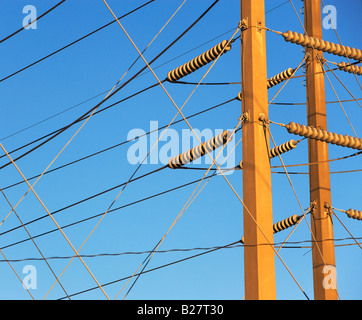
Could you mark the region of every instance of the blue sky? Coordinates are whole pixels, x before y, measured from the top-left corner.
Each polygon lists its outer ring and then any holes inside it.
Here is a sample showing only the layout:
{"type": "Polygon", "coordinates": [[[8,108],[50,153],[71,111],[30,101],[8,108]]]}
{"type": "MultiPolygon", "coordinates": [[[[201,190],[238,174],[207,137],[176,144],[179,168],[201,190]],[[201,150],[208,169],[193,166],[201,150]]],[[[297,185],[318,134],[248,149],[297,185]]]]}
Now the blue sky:
{"type": "MultiPolygon", "coordinates": [[[[120,78],[139,55],[116,23],[58,54],[0,83],[0,96],[2,114],[0,136],[1,142],[8,151],[70,123],[98,103],[120,78]],[[49,117],[53,117],[22,132],[16,133],[49,117]]],[[[224,249],[141,276],[127,298],[132,299],[242,299],[244,295],[244,271],[243,248],[224,249]]],[[[1,79],[8,75],[92,31],[113,19],[102,0],[69,0],[37,22],[37,29],[23,31],[1,44],[1,79]]],[[[151,250],[169,228],[196,186],[192,185],[159,197],[107,214],[79,254],[115,253],[151,250]]],[[[243,207],[222,177],[214,177],[205,187],[165,238],[159,250],[221,246],[239,240],[243,233],[243,207]]],[[[132,129],[150,130],[150,121],[158,121],[160,126],[168,124],[177,111],[163,90],[158,86],[91,118],[50,169],[124,141],[132,129]]],[[[34,189],[51,212],[128,180],[137,167],[128,161],[127,154],[132,142],[42,177],[34,189]]],[[[157,75],[162,81],[169,71],[185,63],[223,40],[231,37],[240,19],[239,0],[220,0],[218,4],[186,35],[153,64],[157,75]]],[[[139,48],[144,49],[183,1],[157,0],[151,4],[122,20],[122,24],[139,48]]],[[[114,206],[118,207],[201,178],[204,171],[165,169],[128,185],[114,206]]],[[[354,245],[336,247],[338,293],[341,299],[361,299],[361,279],[359,272],[362,261],[360,247],[354,245]]],[[[188,0],[145,53],[148,62],[190,25],[213,1],[207,0],[188,0]]],[[[83,258],[100,284],[133,275],[146,255],[122,255],[83,258]]],[[[334,5],[337,10],[337,30],[343,44],[360,49],[361,17],[362,9],[360,1],[325,0],[325,5],[334,5]]],[[[304,57],[299,46],[285,42],[281,36],[267,31],[267,56],[268,78],[290,67],[296,68],[304,57]]],[[[335,208],[362,210],[361,193],[361,172],[331,174],[332,204],[335,208]]],[[[79,123],[44,146],[16,163],[27,178],[42,172],[79,128],[79,123]]],[[[233,98],[240,92],[240,84],[221,86],[199,86],[183,109],[185,117],[233,98]]],[[[39,16],[59,1],[49,0],[2,0],[0,10],[4,13],[0,23],[2,39],[20,28],[25,16],[22,12],[25,5],[33,4],[39,16]]],[[[313,299],[312,258],[310,248],[282,248],[280,255],[309,297],[313,299]]],[[[235,101],[189,120],[193,128],[217,130],[233,129],[241,112],[240,102],[235,101]]],[[[286,176],[282,174],[272,174],[273,218],[275,222],[301,212],[286,176]]],[[[120,189],[118,189],[54,215],[55,220],[62,226],[104,212],[114,200],[120,189]]],[[[272,30],[304,32],[291,5],[281,0],[266,0],[266,12],[282,4],[266,15],[266,26],[272,30]]],[[[240,41],[235,41],[231,51],[221,57],[205,78],[205,82],[240,82],[240,41]]],[[[60,279],[69,295],[96,286],[95,282],[80,261],[75,259],[60,279]]],[[[43,299],[55,279],[44,261],[23,261],[12,263],[17,273],[24,279],[23,267],[34,265],[37,271],[37,289],[30,291],[36,299],[43,299]]],[[[7,263],[0,262],[1,282],[0,299],[31,299],[7,263]]],[[[59,231],[34,239],[46,257],[60,257],[74,255],[73,251],[59,231]]],[[[306,299],[280,261],[276,258],[277,299],[306,299]]],[[[281,123],[296,122],[306,124],[306,105],[270,105],[270,120],[281,123]]],[[[327,104],[328,130],[353,136],[353,131],[339,104],[327,104]]],[[[290,80],[273,102],[305,103],[306,99],[302,78],[290,80]]],[[[46,214],[34,195],[29,193],[16,210],[24,223],[46,214]]],[[[65,233],[75,248],[79,248],[100,218],[96,218],[65,229],[65,233]]],[[[103,105],[108,105],[157,82],[152,74],[148,72],[133,81],[103,105]]],[[[2,250],[8,259],[39,258],[39,254],[32,242],[28,241],[2,250]]],[[[290,175],[299,199],[305,209],[310,204],[308,174],[290,175]]],[[[156,253],[146,269],[153,268],[203,251],[156,253]]],[[[165,87],[177,105],[181,106],[195,86],[165,83],[165,87]]],[[[285,164],[308,163],[307,144],[304,140],[297,149],[282,156],[285,164]]],[[[362,133],[360,104],[345,101],[344,107],[358,135],[362,133]]],[[[109,0],[109,5],[118,17],[147,1],[109,0]]],[[[355,98],[361,98],[361,88],[353,75],[337,71],[338,76],[355,98]]],[[[361,169],[360,157],[330,163],[331,172],[361,169]]],[[[28,225],[29,234],[36,235],[56,228],[50,217],[28,225]]],[[[2,189],[22,179],[11,165],[0,171],[2,189]]],[[[26,232],[21,228],[0,236],[0,247],[28,238],[26,232]]],[[[335,212],[354,237],[361,237],[361,222],[350,219],[343,213],[335,212]]],[[[27,190],[26,184],[22,184],[3,191],[14,206],[27,190]]],[[[311,236],[308,225],[303,221],[288,241],[309,241],[311,236]]],[[[274,125],[270,127],[277,144],[295,138],[284,129],[274,125]]],[[[237,171],[227,177],[239,195],[243,195],[242,172],[237,171]]],[[[328,74],[340,100],[349,100],[351,96],[333,75],[328,74]]],[[[349,155],[357,151],[331,145],[328,150],[332,159],[349,155]]],[[[20,224],[13,213],[0,227],[0,234],[20,224]]],[[[100,289],[73,297],[75,299],[106,299],[100,289]]],[[[119,293],[125,281],[104,287],[111,300],[119,293]]],[[[53,259],[48,262],[58,276],[69,260],[53,259]]],[[[340,239],[351,237],[335,218],[334,237],[340,239]]],[[[137,173],[137,177],[159,168],[163,164],[145,164],[137,173]]],[[[199,82],[208,68],[203,68],[182,80],[199,82]]],[[[57,284],[46,299],[57,299],[65,295],[57,284]]],[[[338,41],[333,30],[323,29],[323,39],[334,42],[338,41]]],[[[141,58],[124,79],[127,80],[145,65],[141,58]]],[[[326,99],[333,102],[337,99],[326,78],[326,99]]],[[[7,215],[11,208],[1,196],[1,220],[7,215]]],[[[288,230],[275,235],[274,242],[281,242],[290,234],[288,230]]],[[[232,155],[237,163],[242,159],[241,143],[232,155]]],[[[189,127],[183,122],[171,127],[180,133],[189,127]]],[[[335,62],[344,61],[340,57],[325,54],[327,60],[335,62]]],[[[278,92],[279,86],[269,90],[269,101],[278,92]]],[[[354,243],[354,240],[336,240],[337,245],[354,243]]],[[[289,171],[307,172],[307,167],[295,167],[289,171]]],[[[293,1],[298,11],[303,4],[299,1],[293,1]]],[[[274,158],[270,163],[277,167],[281,162],[274,158]]],[[[235,142],[242,137],[238,131],[235,142]]],[[[152,143],[147,139],[148,151],[152,143]]],[[[204,159],[199,167],[206,167],[204,159]]],[[[129,286],[118,297],[123,297],[129,286]]]]}

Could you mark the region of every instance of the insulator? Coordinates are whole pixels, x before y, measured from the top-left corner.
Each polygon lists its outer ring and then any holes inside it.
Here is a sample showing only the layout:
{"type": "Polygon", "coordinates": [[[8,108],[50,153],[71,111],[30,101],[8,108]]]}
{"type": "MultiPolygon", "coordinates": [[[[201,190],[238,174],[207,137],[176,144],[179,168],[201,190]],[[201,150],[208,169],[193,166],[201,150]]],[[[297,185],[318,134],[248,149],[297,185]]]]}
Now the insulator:
{"type": "Polygon", "coordinates": [[[209,140],[201,144],[170,159],[168,165],[171,169],[175,169],[180,167],[197,159],[203,156],[207,153],[209,153],[216,149],[225,144],[232,139],[232,134],[227,129],[225,131],[216,136],[209,140]]]}
{"type": "Polygon", "coordinates": [[[220,55],[225,53],[231,49],[231,44],[227,45],[229,41],[225,40],[220,43],[192,60],[173,70],[168,73],[167,78],[169,82],[174,82],[188,75],[209,63],[214,60],[220,55]]]}
{"type": "Polygon", "coordinates": [[[298,142],[294,140],[291,140],[289,141],[271,149],[270,152],[270,158],[272,158],[277,157],[277,156],[293,149],[297,147],[298,142]]]}
{"type": "Polygon", "coordinates": [[[288,69],[267,80],[267,87],[268,89],[290,78],[293,74],[295,70],[291,68],[288,68],[288,69]]]}
{"type": "MultiPolygon", "coordinates": [[[[296,69],[290,68],[288,68],[288,69],[267,80],[267,87],[268,89],[290,78],[293,74],[295,70],[296,69]]],[[[239,92],[237,96],[237,99],[241,101],[242,101],[242,92],[239,92]]]]}
{"type": "Polygon", "coordinates": [[[355,210],[351,209],[350,209],[346,211],[347,216],[350,218],[356,219],[358,220],[362,220],[362,211],[355,210]]]}
{"type": "Polygon", "coordinates": [[[273,225],[273,232],[276,233],[286,229],[294,225],[299,221],[301,217],[297,215],[294,215],[290,217],[285,219],[278,222],[273,225]]]}
{"type": "Polygon", "coordinates": [[[322,40],[322,39],[311,37],[296,32],[288,31],[282,34],[285,40],[306,47],[311,48],[332,54],[338,55],[339,56],[343,56],[347,58],[358,60],[362,60],[362,51],[358,49],[349,47],[322,40]]]}
{"type": "Polygon", "coordinates": [[[243,169],[243,161],[241,160],[238,165],[238,168],[243,169]]]}
{"type": "Polygon", "coordinates": [[[348,147],[353,149],[362,150],[362,139],[354,137],[347,135],[343,135],[335,133],[330,132],[310,126],[301,125],[297,123],[291,122],[285,126],[289,133],[297,134],[298,135],[317,140],[337,145],[344,147],[348,147]]]}
{"type": "Polygon", "coordinates": [[[342,63],[338,63],[337,66],[338,66],[340,70],[351,73],[359,75],[362,75],[362,67],[355,65],[348,64],[344,62],[340,62],[342,63]]]}

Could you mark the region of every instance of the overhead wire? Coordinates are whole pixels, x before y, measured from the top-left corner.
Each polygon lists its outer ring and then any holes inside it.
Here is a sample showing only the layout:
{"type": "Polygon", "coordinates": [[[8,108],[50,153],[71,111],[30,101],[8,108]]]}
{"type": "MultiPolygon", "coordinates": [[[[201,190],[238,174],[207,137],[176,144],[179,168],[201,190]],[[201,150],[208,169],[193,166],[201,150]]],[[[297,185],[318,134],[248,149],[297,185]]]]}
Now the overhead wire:
{"type": "MultiPolygon", "coordinates": [[[[23,30],[27,29],[28,28],[34,23],[38,21],[45,16],[54,10],[59,6],[65,2],[67,0],[62,0],[54,6],[39,16],[32,20],[21,28],[11,34],[0,40],[0,43],[2,43],[11,38],[23,30]]],[[[1,83],[1,79],[0,81],[1,83]]]]}
{"type": "MultiPolygon", "coordinates": [[[[84,261],[79,255],[77,251],[64,232],[56,221],[50,213],[49,211],[36,192],[27,180],[21,171],[11,157],[7,152],[3,145],[0,142],[0,146],[7,155],[11,161],[14,166],[22,177],[24,179],[34,195],[50,217],[53,221],[63,236],[75,253],[76,255],[82,263],[103,293],[106,297],[108,299],[109,299],[108,295],[106,293],[87,265],[84,261]]],[[[57,284],[59,281],[59,276],[56,281],[57,284]]],[[[14,210],[14,208],[12,205],[12,210],[14,210]]]]}
{"type": "MultiPolygon", "coordinates": [[[[146,63],[146,66],[142,68],[140,72],[148,68],[153,72],[150,66],[153,62],[172,46],[175,43],[180,39],[210,11],[216,4],[220,0],[215,0],[201,15],[198,19],[197,19],[178,37],[158,55],[154,59],[149,62],[151,63],[146,63]]],[[[111,204],[102,216],[94,228],[83,243],[81,247],[82,248],[89,238],[94,231],[98,226],[108,212],[115,203],[120,195],[121,195],[129,183],[127,182],[123,187],[111,204]]],[[[116,20],[119,25],[123,27],[113,12],[109,7],[107,3],[103,0],[103,1],[107,6],[116,20]]],[[[143,161],[133,173],[130,178],[129,181],[133,178],[143,163],[143,161]]],[[[156,76],[158,82],[164,90],[163,82],[167,80],[160,81],[156,76]]],[[[145,62],[145,60],[141,52],[137,49],[138,53],[142,58],[145,62]]],[[[62,273],[63,274],[68,267],[72,261],[72,259],[65,268],[62,273]]],[[[159,138],[163,135],[167,128],[166,128],[159,138]]],[[[128,38],[130,39],[128,34],[125,32],[128,38]]],[[[54,285],[50,289],[47,294],[48,294],[54,285]]],[[[134,46],[136,45],[131,41],[134,46]]]]}
{"type": "MultiPolygon", "coordinates": [[[[99,258],[116,257],[132,255],[140,255],[149,254],[152,250],[147,250],[145,251],[135,251],[113,252],[105,252],[89,254],[79,254],[83,258],[99,258]]],[[[160,250],[157,251],[156,254],[170,253],[175,253],[197,251],[204,251],[219,248],[224,246],[213,246],[211,247],[203,247],[181,248],[176,248],[160,250]]],[[[283,244],[283,248],[288,249],[300,249],[311,248],[311,246],[297,246],[294,244],[312,243],[312,240],[302,240],[298,241],[292,241],[274,242],[273,245],[279,249],[283,244]]],[[[0,260],[0,264],[8,261],[12,263],[30,261],[42,261],[44,258],[34,257],[23,257],[14,259],[0,260]]],[[[246,245],[242,243],[239,243],[227,248],[237,248],[262,246],[269,245],[264,243],[256,244],[250,244],[246,245]]],[[[70,254],[69,256],[49,256],[44,259],[51,260],[65,260],[73,258],[70,254]]],[[[362,237],[350,237],[346,238],[334,238],[333,241],[360,240],[362,239],[362,237]]],[[[335,245],[335,247],[339,247],[359,245],[361,243],[353,241],[353,242],[345,244],[335,245]]],[[[324,239],[319,241],[325,241],[324,239]]]]}
{"type": "MultiPolygon", "coordinates": [[[[62,165],[47,171],[43,174],[45,175],[50,173],[64,168],[82,161],[101,154],[105,152],[121,146],[128,143],[136,140],[143,137],[166,128],[168,125],[164,125],[156,129],[140,135],[132,139],[129,139],[116,144],[98,151],[88,155],[82,157],[62,165]]],[[[198,112],[186,117],[188,119],[189,119],[202,114],[208,112],[225,105],[229,103],[237,100],[237,98],[233,98],[226,101],[198,112]]],[[[5,190],[16,186],[25,183],[22,179],[22,181],[17,182],[2,188],[5,190]]],[[[40,174],[27,178],[29,182],[30,181],[40,176],[40,174]]],[[[183,119],[175,121],[170,125],[172,126],[179,123],[183,121],[183,119]]]]}
{"type": "Polygon", "coordinates": [[[49,269],[55,278],[58,282],[61,288],[68,298],[70,299],[67,292],[64,287],[63,285],[58,279],[54,271],[47,260],[44,256],[38,245],[37,245],[35,241],[19,216],[16,211],[13,207],[7,196],[5,194],[3,190],[3,189],[0,188],[0,191],[10,207],[12,208],[12,210],[21,224],[23,228],[26,232],[29,238],[33,243],[39,253],[49,269]]]}
{"type": "MultiPolygon", "coordinates": [[[[35,147],[28,151],[22,155],[14,159],[14,162],[22,158],[50,141],[63,132],[71,127],[84,117],[86,117],[91,113],[98,109],[102,104],[108,100],[127,85],[129,83],[142,73],[142,72],[148,68],[145,66],[134,75],[120,86],[118,87],[98,104],[90,109],[85,113],[77,119],[68,125],[58,132],[54,133],[55,134],[35,147]]],[[[219,0],[217,0],[210,6],[187,28],[174,40],[168,45],[155,57],[149,62],[149,65],[153,64],[157,60],[176,43],[196,25],[211,9],[219,0]]],[[[8,163],[0,167],[2,169],[7,166],[11,164],[9,161],[8,163]]],[[[167,81],[166,80],[160,81],[161,83],[167,81]]]]}
{"type": "MultiPolygon", "coordinates": [[[[168,193],[187,187],[196,183],[200,182],[202,179],[197,179],[190,182],[165,190],[137,200],[115,208],[109,210],[108,213],[110,213],[118,211],[137,204],[146,201],[150,200],[168,193]]],[[[65,229],[101,216],[105,213],[103,212],[88,217],[83,219],[77,220],[69,224],[60,226],[63,229],[65,229]]],[[[4,249],[26,242],[30,240],[30,238],[26,238],[9,244],[1,247],[0,249],[4,249]]],[[[33,236],[33,238],[36,238],[44,236],[59,230],[56,228],[33,236]]],[[[31,224],[36,222],[48,216],[41,216],[41,217],[30,221],[23,224],[26,225],[31,224]]],[[[11,229],[5,231],[0,234],[0,236],[13,231],[14,231],[22,226],[18,226],[11,229]]],[[[204,179],[208,179],[219,175],[215,172],[210,175],[206,176],[204,179]]],[[[53,211],[52,215],[56,214],[60,210],[58,210],[54,212],[53,211]]]]}
{"type": "MultiPolygon", "coordinates": [[[[24,67],[1,79],[0,78],[0,83],[33,66],[47,59],[56,54],[77,43],[86,38],[107,27],[114,23],[117,20],[114,20],[93,31],[80,38],[57,50],[38,60],[24,67]]],[[[118,19],[122,19],[131,14],[146,6],[152,2],[157,1],[155,0],[151,0],[119,17],[118,19]]],[[[61,1],[64,2],[65,0],[61,1]]]]}
{"type": "MultiPolygon", "coordinates": [[[[33,151],[42,145],[48,142],[53,139],[58,135],[66,130],[76,123],[81,117],[88,116],[87,120],[82,125],[57,155],[38,178],[33,185],[34,186],[48,169],[64,150],[67,146],[78,133],[85,124],[103,103],[114,95],[129,83],[136,77],[144,71],[148,67],[146,66],[141,68],[137,73],[119,87],[115,89],[118,84],[127,73],[129,70],[127,71],[106,96],[103,100],[94,107],[89,110],[79,118],[74,121],[69,125],[46,140],[39,145],[28,151],[24,154],[13,160],[16,161],[33,151]]],[[[174,40],[154,58],[151,60],[149,64],[153,63],[175,44],[178,41],[194,27],[212,8],[219,0],[217,0],[212,4],[187,28],[174,40]]],[[[15,208],[24,198],[28,193],[31,190],[29,189],[18,202],[14,207],[15,208]]],[[[12,213],[10,212],[0,224],[1,225],[8,217],[12,213]]],[[[11,161],[4,165],[0,169],[12,163],[11,161]]],[[[165,81],[164,79],[161,83],[165,81]]]]}

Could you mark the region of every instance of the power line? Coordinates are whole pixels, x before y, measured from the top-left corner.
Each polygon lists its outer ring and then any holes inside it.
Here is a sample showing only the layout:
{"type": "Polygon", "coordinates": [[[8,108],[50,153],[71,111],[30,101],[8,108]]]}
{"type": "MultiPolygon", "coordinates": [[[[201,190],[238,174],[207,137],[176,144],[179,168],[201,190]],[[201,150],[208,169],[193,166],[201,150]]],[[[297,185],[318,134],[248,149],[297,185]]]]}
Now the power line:
{"type": "MultiPolygon", "coordinates": [[[[72,165],[90,158],[101,154],[105,152],[121,146],[140,138],[148,135],[154,132],[162,130],[168,126],[164,125],[157,129],[150,131],[135,138],[134,139],[126,140],[101,150],[80,158],[57,167],[46,172],[44,174],[48,174],[72,165]]],[[[221,103],[198,112],[186,117],[186,120],[202,114],[208,112],[225,105],[238,99],[234,98],[221,103]]],[[[3,188],[3,190],[11,188],[24,183],[22,179],[21,181],[14,183],[3,188]]],[[[38,174],[28,179],[28,181],[38,178],[41,174],[38,174]]],[[[171,126],[179,123],[183,121],[183,118],[172,123],[171,126]]]]}
{"type": "MultiPolygon", "coordinates": [[[[145,271],[141,273],[135,274],[137,275],[144,274],[158,270],[181,262],[196,258],[209,253],[214,252],[218,250],[233,246],[236,244],[240,243],[240,241],[236,241],[236,242],[231,243],[222,247],[215,248],[201,253],[190,256],[189,257],[174,261],[170,263],[154,268],[145,271]]],[[[108,286],[128,279],[132,277],[133,276],[126,276],[128,277],[121,278],[107,283],[102,285],[103,286],[108,286]]],[[[96,289],[98,289],[94,287],[69,295],[70,297],[88,292],[96,289]]],[[[60,300],[64,299],[64,297],[63,297],[58,300],[60,300]]]]}
{"type": "MultiPolygon", "coordinates": [[[[154,251],[147,250],[145,251],[129,251],[121,252],[105,253],[83,254],[79,254],[83,258],[94,258],[111,257],[115,257],[133,255],[142,255],[151,253],[154,251]]],[[[0,260],[0,263],[6,262],[8,261],[12,263],[22,262],[29,261],[43,261],[44,259],[51,260],[67,260],[72,258],[74,256],[50,256],[44,258],[34,257],[20,258],[16,259],[0,260]]],[[[175,253],[195,251],[204,251],[221,248],[224,248],[224,246],[213,246],[211,247],[204,247],[182,248],[167,249],[163,250],[159,250],[155,252],[156,254],[169,253],[175,253]]],[[[304,249],[311,248],[311,246],[297,246],[296,244],[310,243],[314,242],[311,240],[303,240],[299,241],[295,241],[277,242],[272,245],[278,247],[283,244],[292,244],[288,246],[283,246],[283,248],[288,249],[304,249]]],[[[361,240],[362,237],[348,237],[344,238],[335,238],[332,240],[336,242],[338,241],[357,240],[361,240]]],[[[249,244],[247,245],[241,243],[226,248],[240,248],[252,246],[256,246],[256,245],[249,244]]],[[[335,245],[337,247],[342,247],[347,246],[358,245],[354,242],[345,244],[335,245]]],[[[258,244],[257,246],[261,246],[266,244],[258,244]]],[[[319,241],[325,241],[324,239],[319,241]]]]}
{"type": "MultiPolygon", "coordinates": [[[[42,142],[28,151],[14,159],[15,162],[20,159],[34,151],[43,145],[47,143],[72,126],[88,115],[112,97],[129,83],[142,73],[142,72],[148,68],[148,66],[144,66],[144,67],[140,69],[137,73],[115,90],[99,103],[93,107],[85,113],[80,117],[68,125],[58,132],[57,132],[46,140],[42,142]]],[[[154,58],[149,62],[149,65],[153,64],[157,60],[185,35],[214,7],[219,0],[216,0],[185,30],[174,40],[167,46],[154,58]]],[[[11,164],[11,162],[8,162],[0,167],[1,170],[11,164]]],[[[161,83],[165,81],[164,79],[161,83]]]]}
{"type": "MultiPolygon", "coordinates": [[[[40,20],[40,19],[48,14],[59,6],[67,0],[62,0],[57,4],[41,15],[35,19],[33,20],[29,23],[11,34],[1,40],[0,39],[0,43],[2,43],[7,40],[14,36],[31,25],[35,22],[40,20]]],[[[0,82],[2,81],[1,79],[0,82]]]]}
{"type": "MultiPolygon", "coordinates": [[[[93,31],[78,39],[59,49],[36,61],[21,69],[20,69],[13,73],[1,79],[0,78],[0,82],[2,82],[25,70],[43,61],[60,52],[79,42],[84,39],[107,27],[117,21],[115,20],[112,21],[93,31]]],[[[151,0],[146,3],[121,16],[117,19],[122,19],[131,14],[146,6],[152,2],[156,1],[155,0],[151,0]]],[[[64,2],[65,0],[61,1],[64,2]]]]}
{"type": "MultiPolygon", "coordinates": [[[[160,196],[192,185],[201,181],[203,179],[199,179],[192,181],[182,185],[172,188],[166,190],[152,195],[135,201],[113,209],[109,210],[108,213],[115,212],[134,205],[160,196]]],[[[67,225],[62,226],[62,229],[68,228],[75,225],[82,223],[101,216],[105,213],[103,212],[97,214],[74,222],[67,225]]],[[[0,248],[1,250],[9,247],[31,240],[28,238],[10,244],[0,248]]],[[[53,229],[43,233],[33,236],[33,238],[37,238],[54,232],[58,231],[58,229],[53,229]]],[[[53,215],[60,212],[65,210],[72,206],[79,204],[81,202],[77,202],[69,206],[62,208],[51,213],[53,215]]],[[[23,224],[26,225],[31,224],[43,219],[48,216],[42,216],[38,218],[23,224]]],[[[22,227],[23,226],[18,226],[11,229],[5,231],[0,234],[0,236],[13,231],[22,227]]],[[[206,179],[211,178],[218,175],[214,173],[206,177],[206,179]]],[[[134,179],[135,180],[143,177],[141,176],[134,179]]],[[[89,200],[91,199],[84,199],[83,202],[89,200]]]]}

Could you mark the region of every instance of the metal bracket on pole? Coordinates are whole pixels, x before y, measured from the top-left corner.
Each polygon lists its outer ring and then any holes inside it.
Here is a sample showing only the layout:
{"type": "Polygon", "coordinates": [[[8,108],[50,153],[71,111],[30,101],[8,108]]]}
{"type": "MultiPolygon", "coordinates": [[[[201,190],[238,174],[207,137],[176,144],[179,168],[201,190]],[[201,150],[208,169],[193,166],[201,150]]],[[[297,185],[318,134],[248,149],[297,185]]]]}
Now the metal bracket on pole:
{"type": "Polygon", "coordinates": [[[249,122],[250,120],[249,116],[249,112],[247,111],[245,112],[244,112],[238,120],[242,122],[242,124],[249,122]]]}
{"type": "Polygon", "coordinates": [[[248,18],[244,18],[246,19],[242,19],[239,23],[239,27],[241,31],[247,30],[248,28],[248,18]]]}

